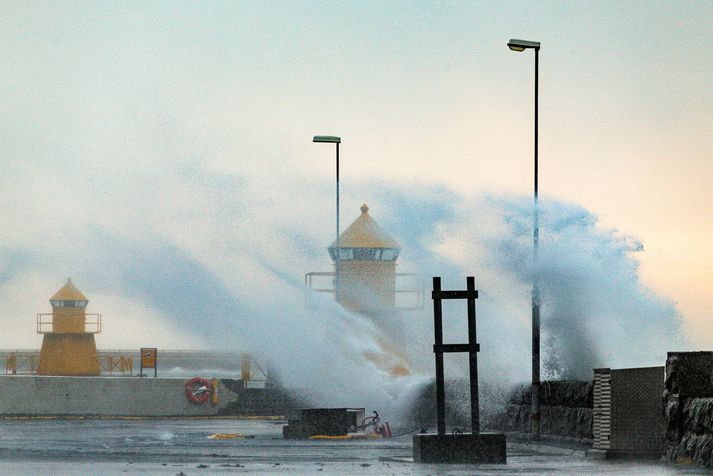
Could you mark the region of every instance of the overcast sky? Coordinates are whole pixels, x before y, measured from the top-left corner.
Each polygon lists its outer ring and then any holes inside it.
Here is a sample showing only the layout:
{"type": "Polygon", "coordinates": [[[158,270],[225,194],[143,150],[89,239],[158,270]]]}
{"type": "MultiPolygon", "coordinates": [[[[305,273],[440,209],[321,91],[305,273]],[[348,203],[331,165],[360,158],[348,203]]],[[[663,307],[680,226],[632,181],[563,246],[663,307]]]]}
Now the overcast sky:
{"type": "MultiPolygon", "coordinates": [[[[429,226],[450,213],[447,202],[488,204],[477,196],[503,196],[527,205],[532,189],[534,54],[512,52],[505,46],[510,37],[540,41],[540,187],[542,204],[568,203],[591,213],[597,229],[643,244],[643,250],[621,258],[634,263],[630,282],[672,305],[692,349],[711,349],[713,340],[713,4],[707,1],[575,2],[18,2],[0,4],[0,214],[0,300],[9,329],[0,338],[2,348],[37,348],[33,314],[50,311],[47,300],[70,275],[90,300],[90,312],[104,313],[104,333],[98,339],[100,347],[209,348],[226,328],[235,301],[251,313],[280,290],[273,284],[298,287],[304,272],[330,269],[326,249],[334,234],[334,149],[310,141],[314,134],[342,135],[343,226],[358,216],[360,203],[368,202],[376,219],[404,243],[414,227],[429,226]],[[427,206],[431,222],[397,213],[427,206]]],[[[424,246],[454,262],[468,262],[468,245],[435,229],[424,246]]],[[[459,226],[478,230],[478,216],[468,215],[459,226]]],[[[528,319],[526,294],[521,300],[523,319],[528,319]]]]}

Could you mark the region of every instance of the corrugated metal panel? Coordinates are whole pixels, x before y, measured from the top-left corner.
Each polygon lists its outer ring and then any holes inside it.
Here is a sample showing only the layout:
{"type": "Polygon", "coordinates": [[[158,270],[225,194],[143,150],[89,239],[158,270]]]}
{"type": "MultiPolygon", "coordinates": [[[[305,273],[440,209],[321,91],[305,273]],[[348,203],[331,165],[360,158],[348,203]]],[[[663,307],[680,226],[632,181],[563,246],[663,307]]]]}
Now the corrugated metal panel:
{"type": "Polygon", "coordinates": [[[593,409],[593,447],[596,449],[609,449],[611,446],[611,368],[594,369],[593,409]]]}

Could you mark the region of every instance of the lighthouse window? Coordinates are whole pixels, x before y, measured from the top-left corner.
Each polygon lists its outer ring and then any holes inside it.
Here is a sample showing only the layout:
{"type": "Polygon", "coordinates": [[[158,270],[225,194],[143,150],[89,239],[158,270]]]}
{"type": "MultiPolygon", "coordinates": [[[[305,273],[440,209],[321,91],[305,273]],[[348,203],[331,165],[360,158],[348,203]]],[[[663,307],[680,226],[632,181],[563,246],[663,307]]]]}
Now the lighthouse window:
{"type": "Polygon", "coordinates": [[[87,302],[86,300],[50,300],[52,307],[78,307],[82,308],[86,306],[87,302]]]}
{"type": "Polygon", "coordinates": [[[340,260],[349,260],[354,259],[354,254],[352,249],[339,248],[339,256],[340,260]]]}
{"type": "Polygon", "coordinates": [[[374,260],[376,250],[369,248],[358,248],[354,250],[354,259],[359,260],[374,260]]]}
{"type": "Polygon", "coordinates": [[[396,249],[383,249],[381,256],[381,260],[387,261],[391,261],[395,260],[398,254],[398,250],[396,249]]]}

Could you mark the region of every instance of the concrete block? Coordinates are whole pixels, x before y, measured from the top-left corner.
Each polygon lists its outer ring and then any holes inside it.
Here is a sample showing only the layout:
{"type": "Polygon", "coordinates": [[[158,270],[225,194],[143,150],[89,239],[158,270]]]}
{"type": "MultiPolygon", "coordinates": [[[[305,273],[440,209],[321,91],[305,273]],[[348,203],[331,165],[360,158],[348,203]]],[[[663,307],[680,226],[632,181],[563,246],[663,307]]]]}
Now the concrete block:
{"type": "Polygon", "coordinates": [[[474,464],[478,463],[493,464],[506,464],[506,438],[504,434],[492,433],[469,434],[465,433],[456,435],[450,434],[443,435],[431,434],[419,434],[413,436],[413,448],[414,462],[421,463],[435,463],[474,464]]]}
{"type": "Polygon", "coordinates": [[[606,460],[608,456],[607,451],[608,450],[600,449],[588,449],[586,452],[586,457],[590,459],[599,460],[606,460]]]}
{"type": "Polygon", "coordinates": [[[356,431],[358,426],[364,421],[365,411],[363,408],[309,408],[300,410],[300,420],[289,420],[289,424],[283,427],[283,438],[307,438],[314,435],[343,436],[351,432],[356,431]]]}

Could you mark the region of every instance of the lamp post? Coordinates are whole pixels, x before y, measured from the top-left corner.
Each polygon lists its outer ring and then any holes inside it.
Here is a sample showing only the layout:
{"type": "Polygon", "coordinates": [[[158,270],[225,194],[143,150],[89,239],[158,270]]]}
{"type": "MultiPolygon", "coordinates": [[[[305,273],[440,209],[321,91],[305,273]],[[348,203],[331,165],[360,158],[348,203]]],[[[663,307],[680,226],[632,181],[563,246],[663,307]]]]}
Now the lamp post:
{"type": "Polygon", "coordinates": [[[535,55],[535,91],[534,96],[535,100],[534,115],[534,199],[533,222],[533,279],[532,302],[532,382],[531,397],[532,407],[531,433],[534,439],[539,439],[540,433],[540,404],[539,400],[540,380],[540,301],[538,275],[539,219],[538,196],[538,70],[540,42],[529,41],[525,40],[511,39],[507,45],[513,51],[521,52],[527,49],[534,49],[535,55]]]}
{"type": "Polygon", "coordinates": [[[341,142],[341,138],[336,136],[313,136],[313,142],[318,143],[332,143],[336,145],[336,239],[335,262],[335,300],[338,300],[339,295],[340,269],[340,247],[339,238],[340,234],[339,221],[339,152],[339,146],[341,142]]]}

